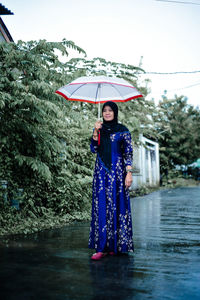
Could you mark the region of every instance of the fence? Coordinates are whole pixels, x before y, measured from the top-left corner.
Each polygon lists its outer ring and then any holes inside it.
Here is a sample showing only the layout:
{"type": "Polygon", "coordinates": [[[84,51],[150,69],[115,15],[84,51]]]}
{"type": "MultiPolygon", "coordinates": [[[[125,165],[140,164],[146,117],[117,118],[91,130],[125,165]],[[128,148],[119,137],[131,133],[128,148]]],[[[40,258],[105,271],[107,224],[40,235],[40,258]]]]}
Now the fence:
{"type": "Polygon", "coordinates": [[[136,189],[140,187],[145,185],[148,186],[155,186],[159,185],[160,181],[160,173],[159,152],[159,144],[148,139],[141,135],[140,134],[140,139],[141,145],[137,147],[134,148],[133,161],[134,170],[135,170],[133,174],[133,180],[132,189],[136,189]]]}

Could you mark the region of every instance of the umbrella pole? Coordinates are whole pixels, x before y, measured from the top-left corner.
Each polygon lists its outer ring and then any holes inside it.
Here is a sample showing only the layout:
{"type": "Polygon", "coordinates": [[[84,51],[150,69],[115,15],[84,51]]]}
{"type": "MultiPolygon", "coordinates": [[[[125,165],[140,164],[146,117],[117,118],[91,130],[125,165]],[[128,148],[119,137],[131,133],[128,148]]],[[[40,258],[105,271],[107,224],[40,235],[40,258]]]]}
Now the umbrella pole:
{"type": "Polygon", "coordinates": [[[100,120],[100,106],[101,92],[101,85],[99,82],[98,86],[97,97],[98,100],[99,98],[98,109],[98,120],[100,120]]]}
{"type": "Polygon", "coordinates": [[[100,120],[100,101],[98,104],[98,120],[100,120]]]}

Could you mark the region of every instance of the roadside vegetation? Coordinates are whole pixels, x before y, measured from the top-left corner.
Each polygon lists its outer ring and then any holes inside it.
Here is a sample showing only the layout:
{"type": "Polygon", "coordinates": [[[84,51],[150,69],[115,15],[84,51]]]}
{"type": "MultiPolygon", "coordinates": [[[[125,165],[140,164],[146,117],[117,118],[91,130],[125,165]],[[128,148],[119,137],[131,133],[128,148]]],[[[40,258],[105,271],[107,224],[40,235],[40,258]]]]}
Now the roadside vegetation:
{"type": "Polygon", "coordinates": [[[176,165],[188,165],[198,158],[200,151],[200,110],[189,105],[184,97],[169,99],[165,95],[157,107],[153,101],[144,100],[148,93],[148,80],[138,86],[138,74],[145,71],[139,67],[108,61],[102,58],[87,60],[85,51],[71,41],[64,40],[58,43],[51,43],[44,40],[36,41],[12,43],[0,43],[0,167],[0,236],[22,233],[26,234],[66,224],[75,220],[89,220],[91,205],[92,176],[95,157],[90,153],[89,146],[92,130],[97,114],[97,106],[85,103],[69,102],[54,93],[58,88],[70,82],[77,77],[89,75],[113,75],[121,77],[129,81],[139,89],[144,96],[136,101],[120,104],[119,120],[130,129],[135,144],[139,143],[139,133],[160,143],[161,164],[162,170],[173,170],[176,165]],[[75,53],[78,58],[68,59],[70,52],[75,53]]]}

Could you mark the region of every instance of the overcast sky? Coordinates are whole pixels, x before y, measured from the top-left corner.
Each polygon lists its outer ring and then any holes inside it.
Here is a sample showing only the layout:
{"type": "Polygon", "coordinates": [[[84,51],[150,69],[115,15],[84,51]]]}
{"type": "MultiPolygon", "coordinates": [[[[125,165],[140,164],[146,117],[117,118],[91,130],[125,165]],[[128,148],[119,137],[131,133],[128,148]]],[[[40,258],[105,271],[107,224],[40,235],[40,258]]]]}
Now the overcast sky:
{"type": "MultiPolygon", "coordinates": [[[[25,41],[43,39],[50,41],[60,41],[65,38],[74,42],[85,50],[89,58],[100,57],[110,60],[138,66],[143,55],[142,66],[146,72],[187,72],[200,71],[200,0],[187,0],[185,4],[151,0],[28,0],[4,0],[0,2],[15,14],[2,17],[12,36],[15,41],[20,39],[25,41]]],[[[164,90],[168,90],[168,97],[172,97],[176,94],[187,96],[189,104],[200,105],[200,72],[171,75],[153,75],[147,74],[140,77],[141,81],[146,78],[151,79],[150,87],[152,91],[148,98],[154,98],[156,102],[160,99],[164,90]]]]}

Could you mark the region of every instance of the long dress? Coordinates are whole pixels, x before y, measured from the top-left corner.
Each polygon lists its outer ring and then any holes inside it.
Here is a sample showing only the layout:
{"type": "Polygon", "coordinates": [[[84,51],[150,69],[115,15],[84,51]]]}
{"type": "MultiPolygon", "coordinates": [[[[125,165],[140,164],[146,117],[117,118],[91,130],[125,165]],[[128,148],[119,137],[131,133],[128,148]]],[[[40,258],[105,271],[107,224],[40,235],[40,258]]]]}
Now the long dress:
{"type": "Polygon", "coordinates": [[[98,153],[98,142],[92,138],[90,148],[93,153],[97,153],[93,181],[92,213],[89,240],[89,248],[95,249],[98,252],[113,252],[118,253],[133,252],[132,222],[130,205],[129,192],[125,187],[126,165],[132,165],[132,152],[131,133],[127,130],[123,132],[117,132],[113,134],[110,134],[111,144],[111,149],[112,161],[110,170],[107,169],[100,157],[98,153]]]}

